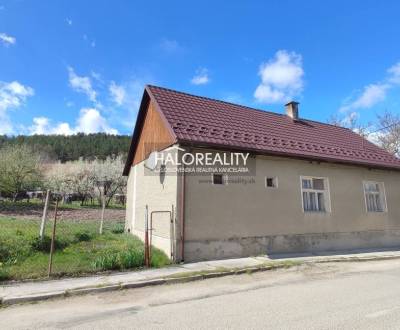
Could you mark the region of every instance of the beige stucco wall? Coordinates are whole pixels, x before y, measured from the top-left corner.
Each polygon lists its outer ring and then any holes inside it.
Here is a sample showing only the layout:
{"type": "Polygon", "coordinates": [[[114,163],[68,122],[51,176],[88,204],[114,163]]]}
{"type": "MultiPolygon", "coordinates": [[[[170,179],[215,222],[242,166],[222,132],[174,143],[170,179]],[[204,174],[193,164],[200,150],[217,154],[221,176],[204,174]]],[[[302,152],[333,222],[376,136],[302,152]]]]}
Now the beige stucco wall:
{"type": "Polygon", "coordinates": [[[245,185],[241,184],[213,185],[209,183],[199,183],[205,176],[186,175],[185,224],[185,261],[231,257],[278,252],[300,252],[305,251],[400,245],[400,172],[375,170],[360,167],[311,162],[284,158],[258,156],[251,162],[256,162],[256,172],[254,183],[245,185]],[[323,213],[307,213],[302,211],[300,176],[326,177],[329,181],[331,208],[331,212],[323,213]],[[386,194],[388,212],[380,213],[366,213],[363,189],[363,180],[384,182],[386,194]],[[265,176],[278,178],[278,189],[266,189],[265,184],[265,176]]]}
{"type": "MultiPolygon", "coordinates": [[[[150,223],[151,212],[156,211],[173,211],[173,221],[176,221],[177,187],[177,179],[176,175],[166,175],[163,177],[151,171],[144,166],[144,161],[131,168],[128,179],[126,217],[126,229],[143,239],[144,237],[146,205],[148,205],[148,214],[150,223]]],[[[173,252],[176,242],[175,233],[172,229],[170,221],[170,214],[153,214],[153,223],[152,244],[161,249],[170,257],[173,252]]]]}

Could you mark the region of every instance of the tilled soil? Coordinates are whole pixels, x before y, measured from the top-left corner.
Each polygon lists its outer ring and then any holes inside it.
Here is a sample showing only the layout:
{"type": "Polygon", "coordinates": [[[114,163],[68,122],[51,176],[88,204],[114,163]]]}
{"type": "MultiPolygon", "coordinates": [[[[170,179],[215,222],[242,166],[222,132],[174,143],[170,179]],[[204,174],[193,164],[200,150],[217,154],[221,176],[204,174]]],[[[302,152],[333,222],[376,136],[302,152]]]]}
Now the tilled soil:
{"type": "MultiPolygon", "coordinates": [[[[14,207],[7,205],[7,207],[0,207],[0,215],[19,218],[30,219],[41,219],[43,210],[43,206],[39,205],[32,204],[31,206],[24,205],[23,207],[19,206],[18,207],[14,207]]],[[[101,216],[101,209],[99,208],[64,209],[61,207],[58,212],[58,216],[60,219],[71,220],[98,220],[101,216]]],[[[104,218],[109,220],[124,221],[125,219],[125,209],[106,209],[104,218]]],[[[54,207],[53,205],[49,207],[48,218],[54,217],[54,207]]]]}

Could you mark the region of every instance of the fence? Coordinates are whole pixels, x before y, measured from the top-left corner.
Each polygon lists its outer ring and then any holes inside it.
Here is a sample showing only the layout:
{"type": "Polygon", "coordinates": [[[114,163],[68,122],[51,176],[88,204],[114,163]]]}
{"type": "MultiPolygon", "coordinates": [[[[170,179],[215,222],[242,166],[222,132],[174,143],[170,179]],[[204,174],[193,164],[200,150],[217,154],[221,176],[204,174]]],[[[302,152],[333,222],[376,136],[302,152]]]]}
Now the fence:
{"type": "Polygon", "coordinates": [[[100,232],[102,212],[101,208],[78,208],[72,211],[70,206],[60,205],[55,213],[56,203],[50,201],[46,222],[42,222],[41,215],[44,204],[37,204],[18,203],[7,209],[11,205],[1,200],[0,205],[0,280],[34,278],[42,278],[48,276],[50,270],[51,276],[74,275],[112,269],[122,269],[142,266],[144,262],[144,252],[143,243],[132,235],[124,233],[124,209],[116,210],[105,209],[101,234],[100,232]],[[54,247],[52,255],[52,265],[49,270],[50,253],[52,245],[54,247]],[[74,212],[77,216],[71,217],[74,212]]]}

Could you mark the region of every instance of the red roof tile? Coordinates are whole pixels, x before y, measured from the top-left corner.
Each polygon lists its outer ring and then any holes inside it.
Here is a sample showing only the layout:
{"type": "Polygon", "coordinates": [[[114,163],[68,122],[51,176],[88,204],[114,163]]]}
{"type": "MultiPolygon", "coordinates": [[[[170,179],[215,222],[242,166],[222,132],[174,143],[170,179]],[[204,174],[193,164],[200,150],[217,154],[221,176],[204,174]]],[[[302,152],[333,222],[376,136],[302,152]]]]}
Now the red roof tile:
{"type": "Polygon", "coordinates": [[[309,120],[303,119],[294,121],[286,115],[274,113],[216,100],[192,95],[154,86],[147,86],[150,95],[156,102],[172,128],[179,142],[243,149],[268,154],[276,154],[304,158],[309,158],[337,162],[351,163],[376,167],[400,169],[400,160],[349,129],[309,120]]]}

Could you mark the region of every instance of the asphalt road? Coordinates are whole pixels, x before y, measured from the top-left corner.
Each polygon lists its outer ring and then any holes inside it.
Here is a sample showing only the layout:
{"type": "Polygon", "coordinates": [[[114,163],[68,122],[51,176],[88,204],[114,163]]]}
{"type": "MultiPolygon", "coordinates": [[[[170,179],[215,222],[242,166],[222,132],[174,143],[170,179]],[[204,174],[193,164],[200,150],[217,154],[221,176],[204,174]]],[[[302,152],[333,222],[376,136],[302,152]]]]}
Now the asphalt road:
{"type": "Polygon", "coordinates": [[[312,265],[305,265],[285,270],[279,270],[186,283],[106,293],[11,307],[0,309],[0,329],[132,329],[208,329],[212,328],[265,329],[400,329],[400,260],[385,261],[331,263],[312,265]]]}

